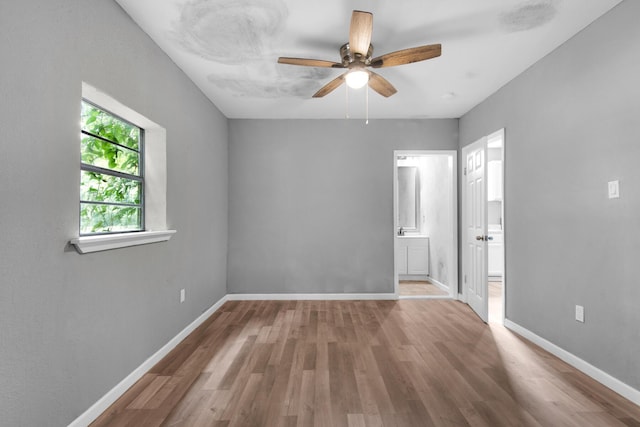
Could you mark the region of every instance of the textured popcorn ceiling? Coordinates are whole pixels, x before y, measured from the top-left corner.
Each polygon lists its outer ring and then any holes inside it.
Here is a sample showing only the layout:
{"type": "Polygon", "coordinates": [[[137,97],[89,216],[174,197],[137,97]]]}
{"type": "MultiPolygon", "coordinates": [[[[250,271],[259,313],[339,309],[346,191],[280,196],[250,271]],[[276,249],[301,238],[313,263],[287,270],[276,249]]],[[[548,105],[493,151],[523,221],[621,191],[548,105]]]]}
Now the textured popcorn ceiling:
{"type": "Polygon", "coordinates": [[[223,113],[231,118],[344,118],[347,110],[352,118],[363,117],[365,113],[364,90],[346,92],[344,85],[320,100],[310,96],[326,83],[340,74],[341,70],[299,67],[275,63],[280,55],[339,61],[339,47],[347,41],[351,11],[357,9],[374,13],[373,43],[375,56],[401,49],[435,43],[442,43],[442,56],[428,61],[379,70],[399,91],[388,100],[371,91],[369,98],[369,114],[371,118],[396,118],[459,117],[617,4],[620,0],[399,0],[391,1],[367,0],[116,0],[131,16],[186,73],[223,113]]]}

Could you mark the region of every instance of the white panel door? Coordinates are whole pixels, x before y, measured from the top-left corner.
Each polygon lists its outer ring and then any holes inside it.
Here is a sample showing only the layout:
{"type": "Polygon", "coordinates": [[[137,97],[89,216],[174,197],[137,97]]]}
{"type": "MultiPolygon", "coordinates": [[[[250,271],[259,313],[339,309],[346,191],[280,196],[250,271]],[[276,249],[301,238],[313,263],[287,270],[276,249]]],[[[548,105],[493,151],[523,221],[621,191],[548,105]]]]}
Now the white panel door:
{"type": "Polygon", "coordinates": [[[483,321],[488,322],[488,312],[487,251],[486,245],[487,227],[486,221],[487,205],[487,195],[486,138],[475,143],[466,150],[465,161],[465,214],[465,266],[464,277],[467,302],[483,321]]]}

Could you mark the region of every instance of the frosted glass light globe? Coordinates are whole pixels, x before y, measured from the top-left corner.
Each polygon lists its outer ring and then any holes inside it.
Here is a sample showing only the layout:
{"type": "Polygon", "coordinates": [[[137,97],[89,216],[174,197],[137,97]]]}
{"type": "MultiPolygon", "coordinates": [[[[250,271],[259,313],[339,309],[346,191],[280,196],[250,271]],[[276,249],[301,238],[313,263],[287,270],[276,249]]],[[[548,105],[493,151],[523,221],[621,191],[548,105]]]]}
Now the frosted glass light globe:
{"type": "Polygon", "coordinates": [[[354,89],[358,89],[362,87],[368,83],[369,77],[369,73],[363,70],[353,70],[348,72],[345,77],[346,83],[350,88],[354,89]]]}

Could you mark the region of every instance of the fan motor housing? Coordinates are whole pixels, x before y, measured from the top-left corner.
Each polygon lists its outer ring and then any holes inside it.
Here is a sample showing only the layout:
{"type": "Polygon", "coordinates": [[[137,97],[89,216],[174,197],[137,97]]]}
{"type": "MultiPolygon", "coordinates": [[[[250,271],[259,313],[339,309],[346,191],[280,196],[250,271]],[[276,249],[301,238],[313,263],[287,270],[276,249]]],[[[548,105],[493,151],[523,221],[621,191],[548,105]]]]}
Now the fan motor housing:
{"type": "Polygon", "coordinates": [[[372,57],[374,47],[371,43],[369,46],[366,57],[362,58],[360,54],[354,54],[351,52],[349,43],[346,43],[340,47],[340,55],[342,59],[342,64],[347,67],[354,62],[361,62],[366,65],[369,65],[372,57]]]}

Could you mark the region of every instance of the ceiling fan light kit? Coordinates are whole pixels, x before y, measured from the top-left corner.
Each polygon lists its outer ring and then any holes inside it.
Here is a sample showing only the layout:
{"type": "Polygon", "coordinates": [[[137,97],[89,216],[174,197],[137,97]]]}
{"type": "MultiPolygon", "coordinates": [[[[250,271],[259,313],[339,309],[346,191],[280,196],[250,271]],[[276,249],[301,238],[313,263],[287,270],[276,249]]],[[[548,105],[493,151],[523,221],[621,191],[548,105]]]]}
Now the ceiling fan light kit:
{"type": "Polygon", "coordinates": [[[358,89],[367,85],[376,92],[385,97],[391,96],[397,92],[394,86],[383,77],[367,68],[380,68],[401,65],[431,59],[441,55],[441,44],[422,46],[396,51],[372,59],[373,47],[371,40],[373,25],[373,15],[369,12],[354,10],[351,19],[349,35],[349,42],[340,47],[341,62],[335,62],[324,60],[284,57],[278,58],[278,63],[303,66],[348,69],[348,71],[329,82],[314,94],[314,98],[324,97],[345,82],[349,88],[358,89]]]}
{"type": "Polygon", "coordinates": [[[350,88],[355,89],[360,89],[368,83],[369,79],[369,73],[363,69],[353,69],[345,75],[345,79],[346,83],[350,88]]]}

